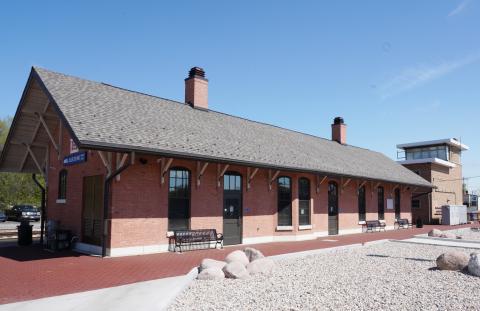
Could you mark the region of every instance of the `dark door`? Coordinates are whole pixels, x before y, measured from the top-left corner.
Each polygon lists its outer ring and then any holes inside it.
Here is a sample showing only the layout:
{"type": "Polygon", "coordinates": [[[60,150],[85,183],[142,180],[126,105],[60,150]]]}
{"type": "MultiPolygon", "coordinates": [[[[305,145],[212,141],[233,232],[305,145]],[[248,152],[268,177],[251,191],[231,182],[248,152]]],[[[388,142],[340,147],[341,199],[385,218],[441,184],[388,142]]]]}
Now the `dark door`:
{"type": "Polygon", "coordinates": [[[332,182],[330,184],[329,182],[328,195],[328,231],[329,235],[337,235],[338,233],[338,188],[336,183],[332,182]]]}
{"type": "Polygon", "coordinates": [[[400,193],[400,189],[396,188],[398,189],[395,189],[395,202],[394,200],[395,208],[395,217],[396,219],[400,219],[401,215],[401,210],[400,193]]]}
{"type": "Polygon", "coordinates": [[[82,242],[98,245],[101,245],[102,224],[103,190],[103,175],[98,175],[96,176],[92,176],[84,177],[83,182],[83,200],[82,223],[82,242]]]}
{"type": "Polygon", "coordinates": [[[223,223],[224,245],[242,244],[242,180],[240,174],[230,173],[224,174],[223,214],[223,223]]]}

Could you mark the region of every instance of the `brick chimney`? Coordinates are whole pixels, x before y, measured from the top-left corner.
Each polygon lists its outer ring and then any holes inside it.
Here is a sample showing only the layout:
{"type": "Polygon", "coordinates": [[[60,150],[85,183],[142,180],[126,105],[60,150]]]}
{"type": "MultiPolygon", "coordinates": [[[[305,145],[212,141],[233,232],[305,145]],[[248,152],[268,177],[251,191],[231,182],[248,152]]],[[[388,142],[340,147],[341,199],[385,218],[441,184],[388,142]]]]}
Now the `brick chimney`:
{"type": "Polygon", "coordinates": [[[203,69],[199,67],[194,67],[190,69],[188,78],[185,79],[185,102],[195,108],[203,109],[208,111],[208,81],[205,77],[205,73],[203,69]]]}
{"type": "Polygon", "coordinates": [[[346,143],[346,131],[347,127],[342,117],[336,117],[333,124],[331,125],[332,129],[332,140],[336,141],[341,144],[345,145],[346,143]]]}

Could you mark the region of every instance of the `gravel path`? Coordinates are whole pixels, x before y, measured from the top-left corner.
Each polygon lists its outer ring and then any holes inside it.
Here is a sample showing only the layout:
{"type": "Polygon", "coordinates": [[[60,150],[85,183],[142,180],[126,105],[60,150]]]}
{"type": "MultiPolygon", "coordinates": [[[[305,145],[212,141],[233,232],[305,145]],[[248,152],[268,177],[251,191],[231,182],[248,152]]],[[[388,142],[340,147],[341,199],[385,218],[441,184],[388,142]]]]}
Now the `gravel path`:
{"type": "Polygon", "coordinates": [[[472,228],[464,228],[462,229],[444,231],[447,232],[452,233],[457,235],[462,236],[462,239],[473,240],[480,240],[480,231],[475,231],[470,229],[472,228]]]}
{"type": "MultiPolygon", "coordinates": [[[[389,242],[346,250],[342,250],[296,259],[283,259],[278,261],[278,269],[271,277],[257,276],[247,280],[195,281],[177,299],[169,310],[359,310],[480,310],[480,278],[468,275],[461,272],[435,270],[435,260],[441,253],[453,249],[448,247],[389,242]]],[[[475,250],[453,248],[469,254],[475,250]]]]}

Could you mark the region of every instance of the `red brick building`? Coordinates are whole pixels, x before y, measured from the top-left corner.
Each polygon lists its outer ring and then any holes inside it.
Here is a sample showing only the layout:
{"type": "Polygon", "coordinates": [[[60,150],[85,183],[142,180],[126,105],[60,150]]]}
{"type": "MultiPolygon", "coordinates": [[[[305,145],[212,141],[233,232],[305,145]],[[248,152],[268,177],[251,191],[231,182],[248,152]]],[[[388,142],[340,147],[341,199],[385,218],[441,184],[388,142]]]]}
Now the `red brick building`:
{"type": "Polygon", "coordinates": [[[116,256],[168,251],[168,232],[179,229],[214,228],[225,234],[225,244],[312,239],[321,236],[360,232],[363,221],[381,219],[391,229],[396,218],[411,218],[411,193],[420,189],[431,189],[430,183],[382,154],[347,144],[346,127],[342,118],[335,118],[332,128],[332,140],[326,139],[217,112],[208,108],[208,82],[202,69],[194,67],[185,81],[185,104],[53,72],[35,67],[31,71],[0,160],[0,171],[44,174],[47,181],[46,219],[58,221],[60,227],[71,231],[79,237],[78,250],[93,252],[116,256]]]}

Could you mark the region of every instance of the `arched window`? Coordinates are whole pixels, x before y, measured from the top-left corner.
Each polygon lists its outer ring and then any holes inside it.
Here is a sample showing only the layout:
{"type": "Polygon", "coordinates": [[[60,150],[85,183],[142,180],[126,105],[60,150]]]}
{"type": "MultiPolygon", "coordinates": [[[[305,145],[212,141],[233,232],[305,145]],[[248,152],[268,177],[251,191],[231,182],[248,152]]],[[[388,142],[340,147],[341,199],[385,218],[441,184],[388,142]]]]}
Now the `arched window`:
{"type": "Polygon", "coordinates": [[[377,190],[377,197],[378,215],[378,219],[380,220],[384,220],[384,188],[382,187],[378,187],[377,190]]]}
{"type": "Polygon", "coordinates": [[[277,200],[278,208],[278,226],[292,226],[292,208],[291,204],[292,200],[291,189],[291,178],[287,177],[280,177],[277,179],[278,191],[278,202],[277,200]]]}
{"type": "Polygon", "coordinates": [[[168,231],[179,230],[185,230],[189,228],[190,222],[190,171],[184,168],[172,168],[169,172],[168,214],[168,231]]]}
{"type": "Polygon", "coordinates": [[[400,198],[400,189],[396,188],[395,191],[395,218],[398,219],[401,217],[401,210],[400,203],[401,205],[400,198]]]}
{"type": "Polygon", "coordinates": [[[358,189],[358,205],[359,221],[365,221],[366,219],[366,205],[365,190],[365,186],[363,186],[358,189]]]}
{"type": "Polygon", "coordinates": [[[299,225],[309,225],[311,224],[310,217],[310,183],[309,179],[305,178],[301,177],[298,182],[299,200],[299,225]]]}
{"type": "Polygon", "coordinates": [[[67,181],[67,170],[63,169],[59,172],[59,178],[58,195],[58,199],[61,200],[66,200],[67,181]]]}

